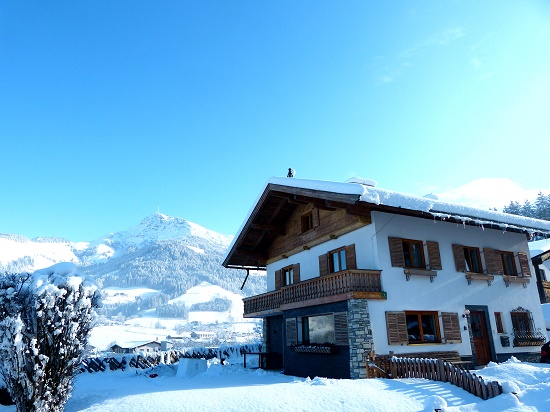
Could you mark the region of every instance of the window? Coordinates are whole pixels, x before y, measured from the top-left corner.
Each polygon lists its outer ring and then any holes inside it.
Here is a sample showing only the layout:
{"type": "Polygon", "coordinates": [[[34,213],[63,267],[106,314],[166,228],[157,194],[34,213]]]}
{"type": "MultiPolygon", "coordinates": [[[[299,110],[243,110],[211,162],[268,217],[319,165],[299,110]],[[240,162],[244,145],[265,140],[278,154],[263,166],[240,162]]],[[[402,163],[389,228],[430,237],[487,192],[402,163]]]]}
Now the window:
{"type": "Polygon", "coordinates": [[[496,312],[494,313],[497,332],[498,333],[505,333],[504,330],[502,318],[502,313],[500,312],[496,312]]]}
{"type": "Polygon", "coordinates": [[[437,312],[417,312],[405,311],[406,319],[408,342],[412,344],[417,343],[432,343],[441,342],[439,331],[438,316],[437,312]]]}
{"type": "Polygon", "coordinates": [[[329,252],[329,272],[332,273],[338,272],[346,269],[346,252],[345,247],[337,250],[329,252]]]}
{"type": "Polygon", "coordinates": [[[298,343],[301,344],[335,344],[335,332],[333,314],[329,314],[327,315],[322,315],[298,318],[298,343]]]}
{"type": "MultiPolygon", "coordinates": [[[[398,238],[388,237],[390,253],[391,263],[393,267],[411,268],[422,269],[427,269],[423,241],[398,238]]],[[[428,255],[429,270],[441,270],[442,268],[438,242],[432,241],[425,241],[428,255]]]]}
{"type": "Polygon", "coordinates": [[[464,256],[464,260],[467,272],[479,273],[483,273],[481,261],[480,253],[478,248],[464,246],[463,248],[464,256]]]}
{"type": "Polygon", "coordinates": [[[541,277],[541,280],[544,281],[548,281],[545,270],[543,269],[539,269],[541,277]]]}
{"type": "Polygon", "coordinates": [[[403,254],[405,267],[410,268],[425,268],[424,251],[423,245],[422,241],[402,239],[403,254]]]}
{"type": "Polygon", "coordinates": [[[538,346],[543,344],[546,340],[546,336],[540,332],[536,331],[531,312],[521,307],[519,307],[511,312],[511,316],[514,338],[513,343],[514,347],[521,346],[538,346]]]}
{"type": "Polygon", "coordinates": [[[277,290],[284,286],[288,286],[300,282],[300,264],[295,264],[288,266],[276,271],[275,272],[275,289],[277,290]]]}
{"type": "Polygon", "coordinates": [[[527,311],[512,311],[511,316],[514,333],[530,333],[532,328],[531,327],[530,313],[527,311]]]}
{"type": "Polygon", "coordinates": [[[503,271],[504,275],[515,276],[517,276],[517,271],[513,252],[510,252],[500,251],[500,256],[502,263],[503,271]]]}
{"type": "Polygon", "coordinates": [[[335,313],[286,319],[286,346],[315,344],[319,345],[328,344],[332,344],[340,346],[349,346],[347,312],[339,312],[335,313]]]}
{"type": "Polygon", "coordinates": [[[294,273],[293,266],[288,266],[290,267],[283,268],[282,271],[282,282],[283,286],[285,286],[293,284],[293,279],[294,273]]]}
{"type": "Polygon", "coordinates": [[[353,244],[330,251],[327,253],[319,256],[319,268],[320,276],[324,276],[333,273],[349,269],[357,269],[356,258],[355,245],[353,244]]]}
{"type": "Polygon", "coordinates": [[[303,233],[313,229],[313,215],[312,211],[309,212],[301,216],[301,232],[303,233]]]}

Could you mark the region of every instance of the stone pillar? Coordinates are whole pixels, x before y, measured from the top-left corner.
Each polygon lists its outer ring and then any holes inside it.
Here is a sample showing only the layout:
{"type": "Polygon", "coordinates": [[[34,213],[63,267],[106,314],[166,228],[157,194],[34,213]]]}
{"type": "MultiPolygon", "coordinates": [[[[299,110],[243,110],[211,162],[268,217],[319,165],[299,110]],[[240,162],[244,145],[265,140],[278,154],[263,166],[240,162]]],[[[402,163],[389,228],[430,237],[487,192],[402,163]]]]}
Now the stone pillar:
{"type": "Polygon", "coordinates": [[[373,348],[373,339],[367,299],[352,299],[348,301],[348,333],[350,352],[350,376],[352,379],[367,378],[366,370],[366,366],[369,354],[373,348]]]}

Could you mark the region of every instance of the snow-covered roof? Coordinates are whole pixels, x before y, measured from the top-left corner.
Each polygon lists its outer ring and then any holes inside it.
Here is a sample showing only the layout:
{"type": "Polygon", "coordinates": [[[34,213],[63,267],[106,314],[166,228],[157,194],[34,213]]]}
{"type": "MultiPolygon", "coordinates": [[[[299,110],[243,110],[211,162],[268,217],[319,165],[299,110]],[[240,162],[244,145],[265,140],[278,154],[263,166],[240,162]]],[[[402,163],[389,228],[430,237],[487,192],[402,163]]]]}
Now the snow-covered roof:
{"type": "Polygon", "coordinates": [[[544,240],[540,240],[534,241],[529,243],[529,247],[532,258],[533,257],[543,254],[550,251],[550,239],[542,239],[544,240]]]}
{"type": "Polygon", "coordinates": [[[344,199],[345,203],[360,205],[360,204],[371,205],[376,209],[406,214],[427,214],[435,219],[461,222],[466,225],[476,225],[484,227],[498,228],[504,231],[509,230],[524,232],[532,235],[536,233],[550,237],[550,222],[526,217],[439,201],[436,196],[420,197],[393,191],[376,187],[376,182],[359,178],[351,179],[346,182],[337,182],[279,177],[271,177],[266,183],[264,188],[252,206],[226,253],[223,264],[227,266],[236,247],[243,238],[244,232],[248,231],[256,215],[260,210],[266,195],[270,190],[292,193],[307,193],[309,197],[323,196],[331,198],[338,197],[344,199]]]}
{"type": "Polygon", "coordinates": [[[268,180],[267,184],[274,184],[312,190],[345,194],[359,194],[359,201],[376,205],[381,205],[416,211],[429,213],[435,217],[443,219],[452,218],[466,222],[476,223],[480,225],[489,224],[496,224],[504,230],[511,228],[523,229],[529,232],[543,232],[550,235],[550,221],[536,219],[494,211],[489,211],[461,205],[444,202],[428,197],[421,197],[405,194],[368,185],[350,182],[335,182],[275,177],[268,180]]]}
{"type": "Polygon", "coordinates": [[[133,349],[137,348],[138,347],[153,343],[160,345],[160,342],[150,340],[152,341],[139,341],[127,342],[118,344],[118,342],[116,345],[122,348],[133,349]]]}

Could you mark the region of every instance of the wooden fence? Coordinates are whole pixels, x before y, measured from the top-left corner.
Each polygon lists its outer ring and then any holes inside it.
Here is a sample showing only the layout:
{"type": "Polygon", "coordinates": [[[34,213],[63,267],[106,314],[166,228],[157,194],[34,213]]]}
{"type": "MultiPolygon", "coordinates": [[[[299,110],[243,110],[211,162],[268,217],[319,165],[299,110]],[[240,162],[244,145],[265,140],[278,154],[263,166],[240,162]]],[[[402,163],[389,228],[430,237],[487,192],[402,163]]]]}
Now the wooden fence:
{"type": "Polygon", "coordinates": [[[448,382],[468,392],[485,400],[499,395],[503,392],[501,386],[497,381],[485,382],[482,377],[453,365],[450,363],[441,359],[393,357],[391,358],[381,358],[367,364],[367,377],[372,378],[423,378],[437,381],[448,382]]]}
{"type": "Polygon", "coordinates": [[[118,356],[111,356],[87,358],[83,360],[80,366],[80,371],[92,373],[97,372],[104,372],[107,370],[124,370],[128,367],[138,369],[148,369],[161,364],[170,364],[178,362],[182,358],[199,358],[203,359],[226,358],[233,356],[239,356],[245,353],[258,352],[261,350],[261,345],[255,344],[239,345],[218,348],[193,348],[185,350],[173,350],[158,352],[154,352],[131,354],[126,354],[118,356]]]}

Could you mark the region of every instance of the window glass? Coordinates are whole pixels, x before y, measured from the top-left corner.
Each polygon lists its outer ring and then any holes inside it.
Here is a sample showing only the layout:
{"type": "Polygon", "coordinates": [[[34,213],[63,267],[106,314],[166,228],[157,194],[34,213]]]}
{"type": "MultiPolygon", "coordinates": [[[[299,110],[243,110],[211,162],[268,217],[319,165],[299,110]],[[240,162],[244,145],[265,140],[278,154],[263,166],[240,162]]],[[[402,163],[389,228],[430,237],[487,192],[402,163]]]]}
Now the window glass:
{"type": "Polygon", "coordinates": [[[411,240],[403,240],[402,243],[405,263],[405,267],[414,268],[425,268],[424,257],[423,244],[421,241],[411,240]]]}
{"type": "Polygon", "coordinates": [[[310,343],[315,344],[334,343],[334,325],[333,314],[323,315],[307,317],[303,317],[299,319],[299,339],[300,343],[306,344],[310,343]]]}
{"type": "Polygon", "coordinates": [[[504,333],[504,331],[502,319],[502,315],[500,312],[496,312],[494,313],[495,317],[495,321],[497,330],[497,333],[504,333]]]}
{"type": "Polygon", "coordinates": [[[283,284],[284,286],[291,285],[293,282],[293,267],[289,267],[282,269],[283,271],[283,284]]]}
{"type": "Polygon", "coordinates": [[[339,256],[340,270],[346,270],[346,254],[344,249],[343,249],[339,252],[339,256]]]}
{"type": "Polygon", "coordinates": [[[341,249],[329,253],[330,261],[330,266],[329,268],[331,273],[333,273],[341,271],[346,269],[346,254],[345,249],[341,249]]]}
{"type": "Polygon", "coordinates": [[[408,338],[409,343],[431,343],[440,342],[440,337],[438,327],[437,316],[437,312],[406,312],[406,318],[408,338]]]}
{"type": "Polygon", "coordinates": [[[479,249],[470,247],[464,247],[465,262],[466,266],[466,270],[469,272],[482,273],[482,269],[481,264],[479,249]]]}
{"type": "Polygon", "coordinates": [[[517,275],[514,256],[512,252],[500,252],[503,268],[504,274],[506,275],[510,275],[514,276],[517,275]]]}
{"type": "Polygon", "coordinates": [[[302,233],[311,230],[313,227],[313,216],[312,212],[305,213],[301,218],[302,233]]]}

